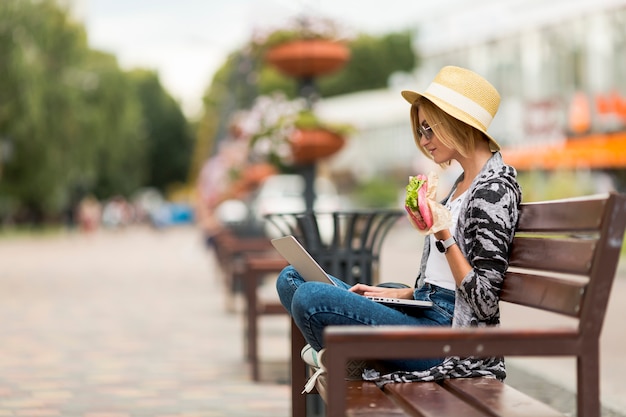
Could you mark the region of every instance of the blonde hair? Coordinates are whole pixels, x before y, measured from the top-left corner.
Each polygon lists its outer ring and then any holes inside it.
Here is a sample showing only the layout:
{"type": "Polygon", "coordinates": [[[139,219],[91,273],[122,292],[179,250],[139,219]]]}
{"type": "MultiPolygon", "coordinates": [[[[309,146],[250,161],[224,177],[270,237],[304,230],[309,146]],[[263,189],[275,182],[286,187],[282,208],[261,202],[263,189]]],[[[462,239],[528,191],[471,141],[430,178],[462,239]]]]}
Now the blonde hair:
{"type": "Polygon", "coordinates": [[[431,155],[420,143],[418,132],[419,125],[418,109],[427,121],[432,130],[437,136],[440,142],[447,147],[458,151],[462,156],[467,157],[476,147],[480,140],[488,141],[488,138],[479,130],[449,115],[424,97],[420,97],[411,107],[410,113],[414,139],[417,147],[427,158],[432,159],[431,155]]]}

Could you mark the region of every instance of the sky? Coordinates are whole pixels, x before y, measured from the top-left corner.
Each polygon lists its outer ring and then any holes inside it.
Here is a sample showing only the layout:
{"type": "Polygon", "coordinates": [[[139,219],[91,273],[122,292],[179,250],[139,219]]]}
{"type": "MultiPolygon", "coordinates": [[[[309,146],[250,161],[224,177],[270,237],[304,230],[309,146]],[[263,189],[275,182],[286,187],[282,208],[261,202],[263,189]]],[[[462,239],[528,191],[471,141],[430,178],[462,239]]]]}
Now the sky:
{"type": "MultiPolygon", "coordinates": [[[[157,70],[164,87],[181,103],[184,113],[191,118],[199,117],[202,107],[201,98],[204,91],[210,84],[213,74],[224,62],[228,54],[245,44],[249,40],[253,30],[276,28],[290,17],[304,13],[332,18],[348,30],[373,34],[387,33],[415,26],[419,16],[424,13],[424,2],[417,0],[388,0],[384,2],[377,0],[73,0],[77,2],[78,13],[85,22],[90,46],[95,49],[107,51],[117,56],[119,64],[125,69],[139,67],[157,70]]],[[[437,3],[442,7],[455,0],[441,0],[437,3]]]]}

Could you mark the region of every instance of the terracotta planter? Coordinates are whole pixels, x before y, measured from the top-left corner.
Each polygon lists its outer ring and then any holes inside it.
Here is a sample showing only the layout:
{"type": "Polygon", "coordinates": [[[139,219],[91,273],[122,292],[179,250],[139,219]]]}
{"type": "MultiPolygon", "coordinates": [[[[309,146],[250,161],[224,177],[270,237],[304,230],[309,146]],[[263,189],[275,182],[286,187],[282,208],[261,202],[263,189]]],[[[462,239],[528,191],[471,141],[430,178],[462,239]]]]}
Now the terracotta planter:
{"type": "Polygon", "coordinates": [[[291,138],[291,145],[295,163],[301,165],[310,164],[315,162],[319,159],[332,155],[341,149],[345,143],[344,137],[333,132],[321,129],[302,129],[296,131],[291,138]]]}
{"type": "Polygon", "coordinates": [[[311,39],[312,40],[298,40],[279,45],[269,50],[266,56],[266,60],[284,74],[298,78],[303,78],[329,74],[338,70],[344,66],[349,59],[350,55],[349,49],[344,45],[340,43],[331,41],[311,39]]]}
{"type": "Polygon", "coordinates": [[[253,188],[258,187],[264,180],[270,176],[277,174],[277,169],[272,165],[268,163],[261,163],[248,166],[244,173],[244,181],[248,184],[253,188]]]}
{"type": "Polygon", "coordinates": [[[278,170],[272,165],[268,163],[260,163],[251,165],[245,168],[238,179],[231,184],[229,188],[230,195],[235,198],[240,198],[250,192],[258,188],[263,181],[270,176],[277,174],[278,170]]]}

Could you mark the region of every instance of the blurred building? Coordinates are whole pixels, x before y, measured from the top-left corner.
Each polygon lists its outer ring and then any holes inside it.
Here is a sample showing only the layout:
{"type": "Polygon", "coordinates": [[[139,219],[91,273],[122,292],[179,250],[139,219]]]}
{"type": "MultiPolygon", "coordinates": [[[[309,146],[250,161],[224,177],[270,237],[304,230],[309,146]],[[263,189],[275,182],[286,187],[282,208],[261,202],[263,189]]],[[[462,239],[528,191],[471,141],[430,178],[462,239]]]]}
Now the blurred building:
{"type": "MultiPolygon", "coordinates": [[[[362,174],[374,175],[394,164],[409,167],[419,157],[413,143],[408,120],[408,107],[398,93],[404,88],[423,90],[443,65],[457,65],[472,69],[489,79],[501,93],[503,99],[499,112],[490,129],[513,161],[516,152],[530,149],[531,155],[546,147],[563,152],[565,144],[578,140],[586,148],[603,146],[610,141],[612,146],[596,156],[601,165],[617,154],[610,162],[616,166],[626,167],[626,38],[626,0],[620,0],[487,0],[471,2],[449,0],[439,5],[425,7],[424,13],[417,17],[415,47],[421,63],[410,82],[395,80],[388,90],[362,93],[326,100],[319,107],[325,114],[357,124],[361,130],[333,163],[339,167],[345,167],[346,161],[362,174]]],[[[582,150],[578,149],[571,153],[579,156],[582,150]]],[[[531,163],[520,159],[519,165],[531,163]]]]}
{"type": "Polygon", "coordinates": [[[533,0],[510,0],[505,2],[497,1],[484,1],[475,7],[465,8],[454,13],[432,15],[420,21],[416,43],[417,52],[423,56],[423,64],[418,74],[419,85],[428,82],[441,66],[451,64],[463,66],[476,70],[494,83],[503,96],[501,115],[493,122],[492,131],[506,146],[524,146],[531,142],[561,141],[565,135],[620,129],[624,127],[624,120],[606,117],[596,104],[604,98],[626,97],[626,0],[553,0],[549,2],[533,0]],[[590,114],[589,120],[582,120],[583,114],[575,121],[570,120],[570,110],[577,105],[582,106],[579,93],[585,94],[590,114]]]}

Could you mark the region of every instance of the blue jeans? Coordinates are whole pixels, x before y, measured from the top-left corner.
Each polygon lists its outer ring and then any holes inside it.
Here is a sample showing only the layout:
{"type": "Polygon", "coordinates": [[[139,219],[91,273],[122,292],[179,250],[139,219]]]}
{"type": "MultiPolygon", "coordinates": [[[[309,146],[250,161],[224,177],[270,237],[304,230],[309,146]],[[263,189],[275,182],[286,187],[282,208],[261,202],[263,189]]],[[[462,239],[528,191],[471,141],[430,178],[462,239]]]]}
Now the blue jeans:
{"type": "MultiPolygon", "coordinates": [[[[402,310],[380,304],[355,293],[347,291],[351,286],[336,278],[331,277],[337,286],[316,282],[306,282],[292,266],[287,266],[280,274],[276,285],[281,302],[292,317],[308,343],[317,351],[323,348],[323,332],[325,327],[331,325],[367,325],[371,326],[392,325],[436,326],[451,326],[454,309],[454,291],[427,284],[414,292],[414,298],[418,300],[430,300],[434,305],[430,308],[406,308],[402,310]]],[[[410,359],[390,362],[390,370],[407,370],[412,371],[423,370],[440,363],[443,359],[410,359]]],[[[415,352],[415,356],[419,358],[419,352],[415,352]]]]}

